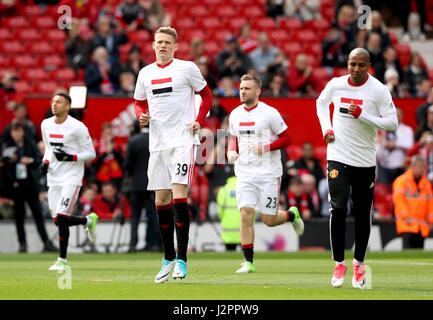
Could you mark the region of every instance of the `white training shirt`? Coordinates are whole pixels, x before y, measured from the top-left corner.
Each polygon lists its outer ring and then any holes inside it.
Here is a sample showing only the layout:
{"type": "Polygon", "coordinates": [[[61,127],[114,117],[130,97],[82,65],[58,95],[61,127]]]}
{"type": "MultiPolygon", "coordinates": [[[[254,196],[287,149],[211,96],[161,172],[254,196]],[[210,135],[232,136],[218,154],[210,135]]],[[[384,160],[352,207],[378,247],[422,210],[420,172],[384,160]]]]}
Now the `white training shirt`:
{"type": "Polygon", "coordinates": [[[77,185],[81,186],[84,173],[84,162],[94,159],[96,155],[93,144],[86,126],[80,121],[70,116],[68,116],[64,122],[60,124],[56,123],[53,117],[43,120],[41,124],[42,137],[45,145],[45,151],[43,159],[49,161],[49,168],[47,176],[47,184],[49,187],[54,186],[77,185]],[[77,156],[77,161],[58,161],[53,153],[57,148],[61,149],[67,153],[77,156]]]}
{"type": "Polygon", "coordinates": [[[230,134],[237,137],[239,148],[239,157],[235,164],[235,173],[237,177],[247,179],[253,177],[268,177],[272,178],[281,176],[282,172],[281,151],[277,150],[265,152],[261,155],[256,155],[248,149],[253,144],[267,145],[278,139],[278,135],[285,131],[287,127],[279,112],[274,108],[264,103],[259,101],[258,105],[248,110],[243,104],[234,109],[229,116],[230,134]]]}
{"type": "Polygon", "coordinates": [[[199,92],[206,86],[206,82],[197,66],[193,62],[175,59],[167,65],[161,67],[155,62],[143,68],[139,73],[135,89],[134,100],[148,100],[150,118],[149,127],[149,148],[150,152],[163,150],[185,145],[200,145],[198,133],[193,136],[191,132],[187,130],[186,124],[195,122],[196,118],[195,97],[195,91],[199,92]]]}
{"type": "Polygon", "coordinates": [[[344,163],[351,166],[362,167],[371,167],[376,165],[376,149],[375,140],[377,133],[377,129],[391,131],[395,131],[398,126],[397,113],[389,91],[386,86],[370,75],[364,83],[358,86],[351,84],[349,80],[349,75],[333,78],[326,86],[316,101],[317,115],[321,125],[323,136],[329,130],[333,130],[335,137],[335,141],[328,144],[327,151],[327,159],[344,163]],[[358,119],[346,112],[352,101],[357,105],[361,107],[362,111],[358,119]],[[332,124],[330,118],[330,110],[329,106],[332,101],[334,108],[332,124]]]}

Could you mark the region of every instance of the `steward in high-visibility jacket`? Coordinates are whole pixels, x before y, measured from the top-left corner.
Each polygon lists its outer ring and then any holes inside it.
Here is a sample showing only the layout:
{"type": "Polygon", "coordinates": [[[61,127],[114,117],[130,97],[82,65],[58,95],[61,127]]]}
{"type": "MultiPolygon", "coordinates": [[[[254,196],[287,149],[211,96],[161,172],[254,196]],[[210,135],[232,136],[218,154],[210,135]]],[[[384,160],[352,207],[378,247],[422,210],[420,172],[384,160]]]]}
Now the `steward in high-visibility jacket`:
{"type": "Polygon", "coordinates": [[[236,179],[238,179],[234,176],[227,179],[225,185],[219,189],[217,196],[217,203],[218,217],[220,218],[222,227],[222,231],[221,235],[223,243],[227,245],[231,245],[240,244],[240,212],[237,207],[236,190],[236,179]]]}
{"type": "Polygon", "coordinates": [[[427,178],[425,171],[426,163],[425,159],[419,156],[414,156],[411,164],[411,168],[397,178],[393,183],[393,193],[392,197],[394,206],[397,233],[400,235],[404,233],[420,234],[424,238],[428,238],[430,231],[430,224],[433,223],[433,195],[432,184],[427,178]]]}

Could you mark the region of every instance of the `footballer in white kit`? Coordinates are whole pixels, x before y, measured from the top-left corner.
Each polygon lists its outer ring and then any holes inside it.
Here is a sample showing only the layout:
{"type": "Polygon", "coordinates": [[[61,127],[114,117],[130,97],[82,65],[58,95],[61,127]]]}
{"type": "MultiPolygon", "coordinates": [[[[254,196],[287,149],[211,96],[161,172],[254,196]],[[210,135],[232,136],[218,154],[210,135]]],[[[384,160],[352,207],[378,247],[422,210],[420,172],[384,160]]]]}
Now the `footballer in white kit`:
{"type": "Polygon", "coordinates": [[[198,135],[200,129],[212,103],[212,94],[198,67],[192,61],[185,61],[174,58],[174,53],[177,49],[177,31],[170,27],[161,27],[155,33],[153,47],[155,51],[156,61],[142,69],[139,73],[134,93],[136,117],[140,120],[140,126],[149,125],[149,147],[150,155],[148,167],[148,190],[155,190],[155,202],[157,210],[164,250],[164,257],[161,270],[156,276],[154,282],[161,283],[167,281],[173,270],[173,278],[186,278],[186,268],[189,233],[189,213],[187,205],[188,188],[192,179],[197,148],[200,143],[198,135]],[[203,98],[197,116],[195,106],[195,91],[203,98]],[[174,245],[174,229],[176,229],[177,247],[177,254],[174,245]],[[173,203],[174,218],[171,209],[173,203]]]}
{"type": "Polygon", "coordinates": [[[330,238],[332,258],[336,263],[331,283],[335,287],[341,287],[344,283],[344,278],[347,268],[344,260],[345,244],[345,226],[349,197],[352,199],[351,213],[354,217],[355,225],[355,248],[354,252],[352,285],[356,288],[363,288],[365,284],[364,261],[367,250],[371,227],[371,211],[374,195],[376,160],[376,147],[375,140],[378,129],[389,131],[395,131],[398,126],[397,113],[388,88],[368,73],[370,66],[370,56],[367,50],[360,48],[356,48],[349,54],[348,65],[349,75],[333,78],[326,86],[316,101],[317,113],[320,122],[324,140],[327,144],[327,164],[330,207],[330,238]],[[331,124],[329,104],[334,103],[334,110],[331,124]]]}
{"type": "Polygon", "coordinates": [[[280,180],[283,172],[282,167],[280,149],[290,144],[291,140],[287,126],[278,111],[274,108],[258,100],[260,95],[261,81],[256,76],[245,75],[241,78],[240,89],[240,100],[244,103],[232,111],[229,118],[230,132],[231,136],[228,151],[228,158],[230,162],[235,161],[235,174],[237,178],[236,195],[241,215],[241,245],[245,259],[245,261],[236,273],[244,273],[255,272],[255,267],[253,262],[254,234],[254,209],[258,206],[263,222],[269,226],[275,226],[290,221],[298,235],[302,235],[304,226],[297,207],[292,207],[287,211],[279,210],[280,188],[280,180]]]}
{"type": "Polygon", "coordinates": [[[87,127],[80,121],[68,115],[71,99],[66,93],[58,93],[53,97],[51,106],[54,116],[42,121],[41,126],[42,137],[45,145],[45,151],[42,164],[40,168],[42,173],[47,175],[49,209],[54,220],[59,229],[60,257],[49,270],[64,270],[66,266],[66,258],[70,226],[81,224],[86,226],[90,239],[93,243],[96,238],[95,227],[98,217],[94,212],[85,217],[73,216],[74,207],[78,198],[84,174],[84,162],[94,159],[96,154],[87,127]]]}

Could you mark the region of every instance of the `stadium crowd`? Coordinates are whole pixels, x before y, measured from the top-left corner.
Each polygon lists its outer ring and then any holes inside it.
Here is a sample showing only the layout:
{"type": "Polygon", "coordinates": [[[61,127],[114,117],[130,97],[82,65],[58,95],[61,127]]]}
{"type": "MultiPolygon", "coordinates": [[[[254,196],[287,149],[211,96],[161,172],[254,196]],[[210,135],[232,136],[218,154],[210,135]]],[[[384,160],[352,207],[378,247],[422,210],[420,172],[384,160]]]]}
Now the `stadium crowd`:
{"type": "MultiPolygon", "coordinates": [[[[239,78],[246,73],[255,73],[263,80],[262,97],[317,97],[332,76],[347,74],[346,62],[349,52],[355,47],[365,47],[372,57],[371,73],[388,87],[393,97],[400,98],[417,97],[426,99],[417,109],[418,128],[414,131],[404,123],[403,110],[399,107],[399,128],[395,133],[379,132],[377,141],[378,157],[378,192],[383,200],[376,208],[384,217],[392,218],[393,213],[390,199],[392,182],[408,168],[410,156],[417,154],[425,156],[428,161],[428,179],[433,182],[433,92],[430,73],[422,55],[411,51],[387,27],[380,11],[373,11],[371,29],[358,29],[356,3],[363,1],[321,1],[317,0],[255,1],[260,4],[265,15],[255,19],[232,18],[229,23],[239,20],[235,27],[220,34],[218,47],[196,26],[187,26],[187,18],[193,23],[192,15],[200,15],[200,10],[193,11],[186,3],[180,12],[191,15],[182,20],[169,1],[147,0],[102,1],[90,0],[84,7],[80,1],[69,0],[55,1],[33,1],[44,12],[51,14],[50,8],[65,4],[72,8],[71,28],[65,31],[64,50],[67,66],[75,71],[74,81],[87,85],[89,94],[132,97],[137,76],[141,68],[154,61],[151,46],[152,33],[160,26],[174,25],[179,31],[181,41],[176,57],[194,61],[207,81],[214,96],[213,104],[202,135],[221,129],[228,129],[228,114],[219,103],[219,97],[235,97],[239,95],[239,78]],[[291,27],[294,32],[280,30],[291,27]]],[[[24,93],[17,85],[22,75],[1,66],[2,71],[0,93],[0,169],[0,217],[5,219],[20,216],[24,202],[28,202],[36,222],[40,215],[49,219],[46,183],[34,168],[40,163],[44,148],[35,125],[28,119],[24,93]],[[25,193],[39,194],[40,213],[32,200],[22,198],[25,193]],[[19,138],[16,132],[23,130],[24,138],[19,138]]],[[[84,214],[94,211],[103,219],[131,218],[128,168],[124,162],[129,145],[117,139],[110,123],[103,123],[99,140],[94,140],[97,158],[86,165],[85,183],[76,214],[84,214]]],[[[284,173],[281,184],[280,207],[285,208],[294,205],[299,208],[303,219],[328,216],[327,188],[324,159],[314,157],[314,145],[305,141],[298,157],[294,158],[286,149],[282,156],[284,173]]],[[[218,191],[233,172],[230,164],[216,164],[209,160],[216,156],[216,152],[208,155],[205,165],[196,165],[188,203],[192,215],[201,221],[218,217],[215,210],[218,191]]],[[[12,0],[1,6],[1,22],[22,12],[22,1],[12,0]]],[[[418,33],[403,19],[405,34],[410,40],[424,37],[425,14],[420,10],[422,24],[418,33]]],[[[226,152],[226,139],[214,140],[215,150],[226,152]]],[[[25,237],[20,235],[20,251],[25,251],[25,237]]],[[[49,90],[65,90],[66,83],[57,83],[57,87],[49,90]]],[[[129,136],[141,134],[137,123],[129,136]]],[[[39,228],[41,239],[46,243],[43,229],[39,228]]],[[[82,112],[74,112],[72,116],[82,118],[82,112]]],[[[371,0],[364,3],[375,7],[371,0]]],[[[17,227],[23,222],[18,218],[17,227]]],[[[397,12],[401,16],[407,13],[397,12]]]]}

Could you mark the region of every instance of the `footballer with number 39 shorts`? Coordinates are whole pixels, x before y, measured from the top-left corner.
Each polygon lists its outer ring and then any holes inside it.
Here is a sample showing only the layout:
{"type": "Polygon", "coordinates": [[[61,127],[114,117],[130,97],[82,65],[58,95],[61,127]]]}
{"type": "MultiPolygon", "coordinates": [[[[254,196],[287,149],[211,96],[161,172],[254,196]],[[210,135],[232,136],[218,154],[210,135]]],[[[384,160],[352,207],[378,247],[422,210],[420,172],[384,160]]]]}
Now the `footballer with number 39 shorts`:
{"type": "Polygon", "coordinates": [[[368,73],[371,64],[369,52],[362,48],[357,48],[351,51],[348,60],[349,75],[333,78],[326,86],[316,101],[317,113],[320,122],[324,140],[327,144],[327,166],[330,206],[330,237],[332,257],[336,264],[331,282],[334,287],[341,287],[344,283],[344,278],[347,268],[344,260],[345,240],[345,222],[349,197],[352,197],[352,213],[355,223],[355,244],[352,285],[356,288],[363,288],[365,284],[364,264],[371,228],[371,209],[374,195],[376,156],[376,149],[375,140],[378,129],[389,131],[395,131],[398,126],[397,113],[388,88],[368,73]],[[329,106],[332,101],[334,105],[333,119],[331,123],[329,106]]]}
{"type": "Polygon", "coordinates": [[[153,46],[157,61],[145,67],[139,73],[134,94],[136,115],[140,122],[141,126],[149,125],[149,147],[150,155],[148,169],[148,190],[155,190],[155,199],[164,251],[164,256],[161,269],[154,279],[154,283],[163,283],[169,279],[171,272],[174,279],[182,279],[186,277],[187,271],[187,253],[189,234],[189,213],[187,205],[187,196],[193,173],[197,149],[200,144],[198,133],[212,104],[212,94],[198,67],[193,62],[175,59],[174,54],[178,47],[176,30],[170,27],[161,27],[155,32],[153,46]],[[195,97],[195,92],[199,93],[202,99],[198,114],[196,116],[195,97]],[[174,229],[176,229],[177,247],[177,255],[174,244],[174,229]],[[173,202],[174,217],[172,211],[173,202]]]}
{"type": "Polygon", "coordinates": [[[47,175],[48,195],[48,203],[51,214],[59,230],[59,239],[60,251],[59,258],[48,270],[61,271],[66,270],[67,264],[66,258],[69,236],[69,227],[76,225],[85,225],[90,241],[95,242],[96,238],[95,226],[99,218],[95,213],[91,213],[85,217],[74,216],[73,213],[82,183],[84,172],[84,162],[94,159],[96,154],[87,127],[80,121],[68,115],[71,105],[71,99],[69,95],[61,92],[54,95],[50,106],[54,116],[44,120],[41,124],[41,129],[45,150],[43,161],[40,167],[41,173],[47,175]]]}
{"type": "Polygon", "coordinates": [[[274,108],[260,101],[259,97],[261,92],[261,81],[258,77],[251,75],[245,75],[241,78],[240,87],[240,99],[243,104],[234,109],[230,114],[229,121],[231,135],[227,154],[229,162],[235,162],[235,174],[237,178],[236,195],[241,216],[241,245],[245,260],[236,272],[241,273],[255,272],[255,266],[253,261],[254,249],[254,220],[255,208],[258,207],[261,214],[262,221],[268,226],[272,227],[291,221],[295,231],[299,236],[303,234],[304,224],[296,207],[291,207],[286,211],[279,209],[280,189],[280,182],[282,174],[282,166],[280,149],[285,147],[292,142],[286,125],[279,112],[274,108]]]}

